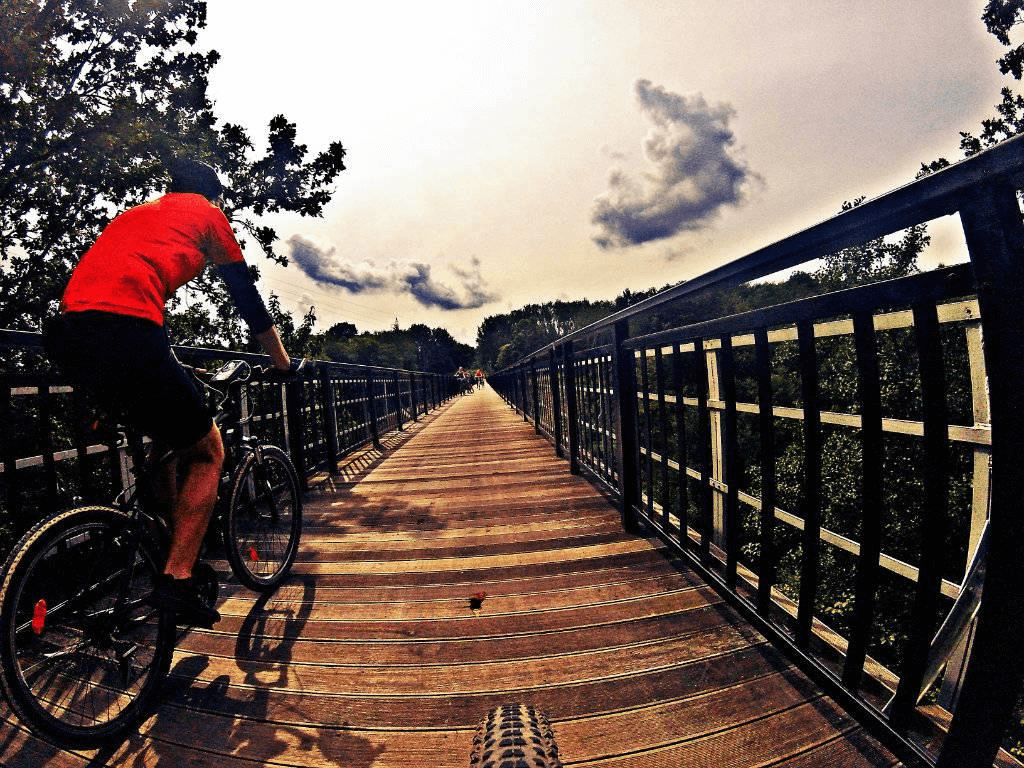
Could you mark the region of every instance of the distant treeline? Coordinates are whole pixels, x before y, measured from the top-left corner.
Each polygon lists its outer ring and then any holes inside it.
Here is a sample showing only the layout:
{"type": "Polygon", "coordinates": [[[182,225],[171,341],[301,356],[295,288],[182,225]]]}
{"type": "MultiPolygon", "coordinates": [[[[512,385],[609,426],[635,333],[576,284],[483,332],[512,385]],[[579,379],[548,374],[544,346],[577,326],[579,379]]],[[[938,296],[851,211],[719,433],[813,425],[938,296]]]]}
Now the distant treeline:
{"type": "Polygon", "coordinates": [[[406,329],[399,328],[397,322],[390,330],[359,333],[356,326],[346,321],[334,325],[321,334],[311,335],[305,346],[305,352],[310,356],[340,362],[393,367],[436,373],[454,373],[458,368],[472,366],[475,350],[470,345],[459,342],[445,329],[428,327],[422,324],[414,324],[406,329]]]}

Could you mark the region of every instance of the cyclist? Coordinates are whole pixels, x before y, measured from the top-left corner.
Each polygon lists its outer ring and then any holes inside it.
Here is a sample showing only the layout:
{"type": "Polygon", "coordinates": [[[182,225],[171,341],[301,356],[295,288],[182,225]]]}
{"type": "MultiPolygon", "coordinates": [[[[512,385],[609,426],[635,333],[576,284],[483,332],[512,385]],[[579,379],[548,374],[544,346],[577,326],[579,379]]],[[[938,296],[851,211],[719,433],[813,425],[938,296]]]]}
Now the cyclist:
{"type": "Polygon", "coordinates": [[[208,262],[215,265],[241,315],[278,370],[295,370],[274,324],[253,282],[226,216],[222,213],[223,189],[215,169],[196,160],[177,159],[168,164],[171,180],[166,195],[125,211],[112,220],[76,266],[63,295],[60,318],[48,332],[48,346],[73,385],[96,398],[101,405],[116,407],[128,423],[174,452],[175,460],[167,462],[162,492],[171,512],[172,534],[168,558],[151,598],[154,605],[174,611],[179,623],[211,627],[221,615],[202,601],[191,574],[215,504],[224,453],[222,438],[191,379],[173,355],[164,326],[165,305],[178,288],[198,276],[208,262]]]}

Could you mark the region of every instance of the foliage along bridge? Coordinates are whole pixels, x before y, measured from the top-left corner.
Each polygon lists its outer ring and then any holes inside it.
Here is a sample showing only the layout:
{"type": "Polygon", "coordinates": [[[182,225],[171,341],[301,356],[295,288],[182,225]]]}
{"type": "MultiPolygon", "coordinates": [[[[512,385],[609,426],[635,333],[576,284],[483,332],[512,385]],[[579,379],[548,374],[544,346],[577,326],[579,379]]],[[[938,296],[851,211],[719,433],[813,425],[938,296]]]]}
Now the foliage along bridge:
{"type": "MultiPolygon", "coordinates": [[[[485,390],[455,397],[446,378],[333,365],[300,386],[263,385],[252,392],[254,423],[288,448],[308,479],[306,526],[294,577],[271,596],[255,597],[225,577],[219,626],[181,639],[164,701],[138,734],[100,754],[62,752],[28,735],[4,708],[0,760],[5,765],[466,765],[475,726],[494,705],[519,701],[547,712],[566,765],[642,766],[1016,765],[1000,745],[1017,706],[1022,675],[1020,563],[1024,563],[1022,488],[1024,348],[1018,297],[1024,285],[1024,230],[1016,192],[1024,186],[1024,147],[1018,139],[863,205],[566,337],[493,376],[485,390]],[[764,276],[953,213],[962,220],[970,263],[732,316],[644,332],[645,318],[675,303],[764,276]],[[891,396],[909,386],[909,407],[891,396]],[[893,502],[890,486],[907,490],[893,502]]],[[[9,332],[0,338],[14,353],[0,389],[4,439],[0,479],[7,516],[21,523],[75,496],[121,481],[117,446],[87,446],[62,421],[71,392],[31,362],[33,338],[9,332]]]]}

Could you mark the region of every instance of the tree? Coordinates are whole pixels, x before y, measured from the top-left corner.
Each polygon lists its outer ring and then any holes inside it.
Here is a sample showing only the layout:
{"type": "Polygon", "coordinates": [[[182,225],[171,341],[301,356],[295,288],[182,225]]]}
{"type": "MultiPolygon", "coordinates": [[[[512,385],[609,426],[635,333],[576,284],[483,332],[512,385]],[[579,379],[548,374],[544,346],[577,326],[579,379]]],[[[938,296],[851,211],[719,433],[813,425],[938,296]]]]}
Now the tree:
{"type": "MultiPolygon", "coordinates": [[[[1012,44],[1009,35],[1011,28],[1021,21],[1024,14],[1024,2],[1020,0],[989,0],[982,14],[982,19],[987,29],[1003,45],[1008,47],[1012,44]]],[[[1024,45],[1019,45],[1014,47],[997,61],[1003,74],[1010,74],[1016,79],[1020,80],[1024,74],[1024,45]]]]}
{"type": "MultiPolygon", "coordinates": [[[[1024,99],[1007,86],[1000,90],[1001,100],[995,107],[996,116],[982,121],[981,133],[977,136],[970,132],[960,131],[960,148],[965,158],[1024,132],[1024,99]]],[[[997,60],[1001,72],[1021,81],[1024,74],[1024,45],[1011,46],[1010,30],[1024,19],[1024,0],[989,0],[981,17],[987,29],[1002,45],[1010,47],[1009,51],[997,60]]],[[[934,172],[951,164],[945,157],[921,165],[918,177],[934,172]]]]}
{"type": "Polygon", "coordinates": [[[416,324],[407,329],[401,329],[397,325],[385,331],[359,333],[352,323],[340,323],[311,340],[319,355],[333,361],[409,369],[437,373],[452,373],[460,366],[469,366],[473,360],[474,348],[455,340],[447,330],[416,324]]]}
{"type": "Polygon", "coordinates": [[[486,317],[477,330],[477,357],[479,365],[490,370],[497,370],[567,334],[585,327],[613,312],[614,305],[607,301],[592,301],[584,299],[576,301],[557,301],[540,304],[531,304],[507,314],[486,317]]]}
{"type": "MultiPolygon", "coordinates": [[[[834,291],[870,282],[896,278],[916,273],[918,258],[930,242],[927,232],[927,224],[920,224],[905,229],[897,239],[880,237],[863,244],[844,249],[826,256],[823,265],[814,273],[813,278],[822,291],[834,291]]],[[[846,212],[860,205],[865,198],[861,197],[851,202],[843,202],[841,212],[846,212]]]]}
{"type": "MultiPolygon", "coordinates": [[[[208,77],[220,54],[200,51],[194,46],[207,20],[204,0],[5,0],[0,20],[0,327],[31,329],[53,308],[76,260],[113,215],[124,208],[142,202],[164,187],[163,166],[170,157],[183,153],[216,164],[229,180],[228,214],[235,226],[278,261],[285,260],[274,252],[275,231],[258,220],[263,215],[285,210],[316,217],[331,197],[331,184],[344,167],[344,149],[337,141],[313,157],[297,139],[297,127],[280,114],[270,122],[269,147],[259,156],[243,127],[219,122],[207,94],[208,77]]],[[[173,309],[184,315],[176,324],[193,342],[215,343],[241,336],[223,292],[209,279],[195,284],[173,309]]]]}

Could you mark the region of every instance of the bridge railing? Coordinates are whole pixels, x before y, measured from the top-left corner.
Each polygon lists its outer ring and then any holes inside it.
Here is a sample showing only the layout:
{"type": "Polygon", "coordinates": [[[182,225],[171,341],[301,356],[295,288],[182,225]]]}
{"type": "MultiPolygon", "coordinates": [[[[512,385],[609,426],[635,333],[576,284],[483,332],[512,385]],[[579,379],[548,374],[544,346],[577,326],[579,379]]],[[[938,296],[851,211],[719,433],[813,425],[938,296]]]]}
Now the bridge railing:
{"type": "Polygon", "coordinates": [[[617,494],[627,529],[650,528],[695,566],[771,640],[785,649],[911,765],[992,766],[1017,705],[1024,671],[1024,515],[1020,514],[1024,485],[1024,317],[1024,231],[1017,193],[1024,185],[1024,143],[1014,140],[867,203],[571,334],[489,378],[490,383],[550,440],[573,472],[585,471],[617,494]],[[644,334],[653,314],[947,215],[960,217],[971,263],[725,317],[714,317],[644,334]]]}
{"type": "MultiPolygon", "coordinates": [[[[42,352],[39,334],[0,330],[0,348],[4,355],[0,376],[0,542],[20,534],[45,514],[79,502],[108,503],[129,480],[124,446],[100,443],[86,428],[88,417],[74,392],[49,365],[42,352]]],[[[289,383],[255,380],[245,385],[244,400],[250,432],[287,449],[304,483],[316,473],[337,473],[339,460],[362,445],[379,442],[386,433],[403,430],[406,425],[439,406],[457,391],[454,376],[387,368],[317,361],[314,375],[289,383]]],[[[268,364],[268,358],[250,353],[176,346],[175,351],[185,363],[211,368],[229,359],[245,359],[256,364],[268,364]]]]}

